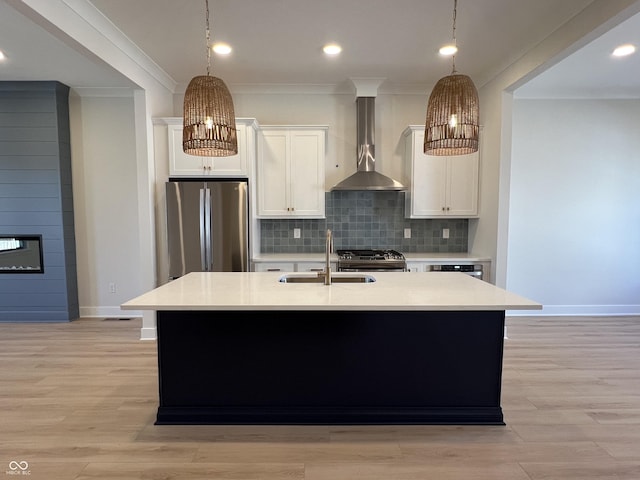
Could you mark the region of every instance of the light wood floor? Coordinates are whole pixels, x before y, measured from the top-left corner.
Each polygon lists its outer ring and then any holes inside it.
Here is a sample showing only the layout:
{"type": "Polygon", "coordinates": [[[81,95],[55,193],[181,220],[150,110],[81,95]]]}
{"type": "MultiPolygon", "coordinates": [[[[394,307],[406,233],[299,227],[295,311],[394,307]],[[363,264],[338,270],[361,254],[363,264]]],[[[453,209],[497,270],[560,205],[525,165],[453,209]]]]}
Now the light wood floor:
{"type": "Polygon", "coordinates": [[[640,317],[590,318],[509,318],[504,362],[503,398],[506,426],[308,427],[153,426],[157,397],[156,342],[139,341],[140,321],[81,320],[67,324],[0,324],[0,477],[11,478],[17,462],[27,462],[31,478],[51,480],[96,479],[276,479],[337,480],[341,479],[458,480],[640,480],[640,317]]]}

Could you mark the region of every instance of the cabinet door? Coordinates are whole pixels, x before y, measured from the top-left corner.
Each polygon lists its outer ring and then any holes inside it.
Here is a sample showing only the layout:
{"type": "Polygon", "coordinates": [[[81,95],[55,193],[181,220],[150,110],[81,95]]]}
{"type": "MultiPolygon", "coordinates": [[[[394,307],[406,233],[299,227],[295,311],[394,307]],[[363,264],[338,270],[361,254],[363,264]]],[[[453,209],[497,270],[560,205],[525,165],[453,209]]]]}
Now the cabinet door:
{"type": "Polygon", "coordinates": [[[287,160],[289,155],[288,134],[283,130],[263,130],[259,135],[258,178],[258,214],[264,216],[289,216],[291,211],[288,186],[289,182],[289,172],[287,160]]]}
{"type": "Polygon", "coordinates": [[[478,210],[477,206],[478,192],[478,153],[474,154],[448,157],[448,196],[446,208],[446,215],[469,216],[477,215],[478,210]]]}
{"type": "Polygon", "coordinates": [[[422,153],[417,153],[413,170],[412,189],[412,212],[414,216],[438,216],[446,214],[447,194],[446,188],[447,184],[447,161],[446,157],[439,157],[427,156],[422,153]]]}
{"type": "Polygon", "coordinates": [[[169,168],[171,176],[195,176],[207,174],[208,158],[204,157],[186,154],[182,148],[182,139],[183,131],[182,124],[176,124],[168,125],[169,157],[169,168]]]}
{"type": "Polygon", "coordinates": [[[263,127],[259,136],[258,176],[258,216],[264,218],[298,217],[303,218],[323,218],[325,213],[324,190],[325,131],[319,128],[299,127],[277,127],[263,127]]]}
{"type": "Polygon", "coordinates": [[[425,270],[425,262],[407,261],[407,268],[408,272],[413,272],[415,273],[420,272],[424,272],[425,270]]]}
{"type": "Polygon", "coordinates": [[[202,175],[220,177],[240,177],[247,176],[247,156],[248,132],[252,132],[251,127],[239,122],[236,123],[238,146],[238,154],[226,157],[205,157],[186,154],[182,148],[182,123],[168,125],[170,176],[198,176],[202,175]]]}
{"type": "MultiPolygon", "coordinates": [[[[323,272],[325,269],[325,262],[298,262],[296,265],[296,272],[323,272]]],[[[331,268],[335,271],[332,264],[331,268]]]]}
{"type": "Polygon", "coordinates": [[[228,176],[235,177],[247,175],[246,146],[247,144],[247,126],[236,122],[236,126],[238,150],[236,155],[224,157],[210,157],[210,174],[220,177],[228,176]]]}
{"type": "Polygon", "coordinates": [[[324,132],[315,130],[292,130],[290,134],[290,199],[293,216],[324,216],[324,187],[325,183],[324,174],[324,163],[325,159],[324,146],[324,132]]]}
{"type": "Polygon", "coordinates": [[[406,167],[411,173],[411,187],[406,196],[406,216],[413,218],[454,217],[472,217],[477,216],[479,153],[459,156],[428,156],[423,153],[424,132],[421,127],[409,127],[405,132],[405,145],[406,167]]]}

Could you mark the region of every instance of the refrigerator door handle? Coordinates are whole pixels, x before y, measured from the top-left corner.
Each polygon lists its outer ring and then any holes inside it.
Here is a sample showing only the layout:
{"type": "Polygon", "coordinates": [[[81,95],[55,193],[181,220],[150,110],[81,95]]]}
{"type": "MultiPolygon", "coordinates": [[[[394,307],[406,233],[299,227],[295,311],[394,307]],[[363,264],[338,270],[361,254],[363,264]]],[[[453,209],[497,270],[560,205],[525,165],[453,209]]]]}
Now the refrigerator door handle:
{"type": "Polygon", "coordinates": [[[200,192],[199,205],[199,226],[200,248],[200,255],[202,271],[206,271],[206,261],[205,236],[206,227],[205,224],[205,189],[201,187],[200,192]]]}
{"type": "Polygon", "coordinates": [[[205,245],[206,267],[203,271],[212,271],[213,269],[212,240],[212,236],[211,207],[211,191],[208,187],[205,190],[205,245]]]}

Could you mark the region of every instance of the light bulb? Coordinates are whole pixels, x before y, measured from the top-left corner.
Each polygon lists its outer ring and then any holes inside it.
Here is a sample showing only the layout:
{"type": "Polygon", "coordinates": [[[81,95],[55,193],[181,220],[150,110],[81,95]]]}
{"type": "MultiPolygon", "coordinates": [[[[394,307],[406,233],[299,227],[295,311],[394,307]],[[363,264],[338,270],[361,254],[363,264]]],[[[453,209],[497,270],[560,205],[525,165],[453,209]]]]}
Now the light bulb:
{"type": "Polygon", "coordinates": [[[457,46],[453,44],[449,44],[444,46],[439,49],[439,53],[444,56],[450,56],[456,54],[458,50],[457,46]]]}
{"type": "Polygon", "coordinates": [[[451,128],[455,128],[457,126],[458,122],[457,118],[457,114],[453,114],[450,116],[449,125],[451,128]]]}
{"type": "Polygon", "coordinates": [[[225,43],[217,43],[212,46],[213,51],[218,54],[222,55],[226,55],[230,54],[232,50],[231,46],[225,43]]]}
{"type": "Polygon", "coordinates": [[[339,54],[342,50],[342,49],[338,44],[332,43],[333,44],[328,44],[323,47],[323,50],[325,54],[330,55],[335,55],[339,54]]]}
{"type": "Polygon", "coordinates": [[[614,49],[613,53],[613,56],[620,57],[629,55],[635,52],[636,48],[634,45],[630,44],[624,44],[626,45],[621,45],[614,49]]]}

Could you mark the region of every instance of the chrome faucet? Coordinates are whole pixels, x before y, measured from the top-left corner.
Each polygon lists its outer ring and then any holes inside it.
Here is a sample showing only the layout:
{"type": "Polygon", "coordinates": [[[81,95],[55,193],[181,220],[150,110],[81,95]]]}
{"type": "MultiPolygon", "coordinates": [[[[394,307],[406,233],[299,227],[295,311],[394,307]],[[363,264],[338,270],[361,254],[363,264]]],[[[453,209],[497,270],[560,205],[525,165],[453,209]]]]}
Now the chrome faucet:
{"type": "Polygon", "coordinates": [[[331,285],[331,272],[330,255],[333,251],[333,241],[331,229],[327,229],[326,235],[325,250],[325,267],[324,272],[319,272],[318,275],[324,277],[324,285],[331,285]]]}

